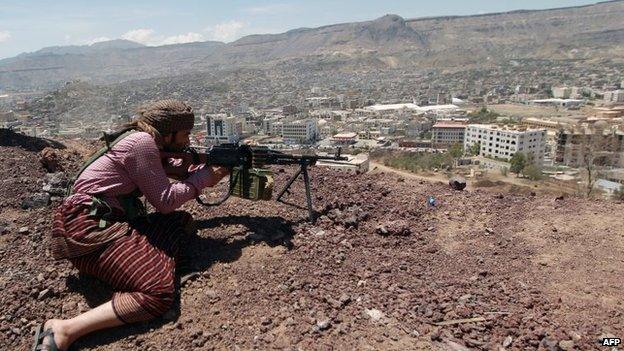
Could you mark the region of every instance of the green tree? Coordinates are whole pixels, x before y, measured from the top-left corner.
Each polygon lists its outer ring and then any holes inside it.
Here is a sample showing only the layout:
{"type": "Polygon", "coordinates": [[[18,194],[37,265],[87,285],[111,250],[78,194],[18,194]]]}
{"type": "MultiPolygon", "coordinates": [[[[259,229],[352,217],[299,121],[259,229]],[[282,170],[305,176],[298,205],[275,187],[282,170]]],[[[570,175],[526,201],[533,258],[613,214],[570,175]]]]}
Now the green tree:
{"type": "Polygon", "coordinates": [[[597,181],[599,172],[602,168],[615,165],[616,160],[619,140],[615,133],[609,135],[605,135],[600,131],[590,135],[586,135],[580,145],[580,152],[582,153],[581,164],[584,169],[585,169],[587,178],[587,196],[591,195],[593,191],[596,180],[597,181]]]}
{"type": "Polygon", "coordinates": [[[458,159],[463,156],[464,151],[463,147],[461,143],[454,143],[449,149],[448,151],[452,158],[454,159],[458,159]]]}
{"type": "Polygon", "coordinates": [[[469,119],[471,123],[490,123],[495,121],[495,120],[501,115],[493,111],[489,110],[488,110],[486,106],[483,106],[482,108],[477,111],[474,111],[468,114],[469,119]]]}
{"type": "Polygon", "coordinates": [[[517,175],[521,173],[521,171],[525,168],[526,164],[526,158],[524,154],[520,152],[518,152],[514,154],[510,160],[510,171],[516,173],[517,175]]]}
{"type": "Polygon", "coordinates": [[[471,145],[469,149],[469,154],[473,156],[477,156],[480,154],[481,144],[479,143],[475,143],[471,145]]]}
{"type": "Polygon", "coordinates": [[[522,173],[525,176],[531,180],[536,181],[536,180],[540,180],[543,178],[543,174],[540,168],[534,164],[528,164],[523,168],[522,173]]]}

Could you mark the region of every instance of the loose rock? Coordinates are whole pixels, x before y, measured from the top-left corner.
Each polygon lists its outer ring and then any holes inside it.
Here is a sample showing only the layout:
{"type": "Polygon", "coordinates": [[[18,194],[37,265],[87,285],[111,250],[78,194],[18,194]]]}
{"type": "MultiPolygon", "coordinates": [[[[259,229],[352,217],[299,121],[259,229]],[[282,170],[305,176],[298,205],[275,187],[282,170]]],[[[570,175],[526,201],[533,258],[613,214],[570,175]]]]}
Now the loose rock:
{"type": "Polygon", "coordinates": [[[47,288],[39,292],[38,297],[39,300],[43,300],[52,296],[53,295],[53,291],[51,288],[47,288]]]}
{"type": "Polygon", "coordinates": [[[366,309],[365,312],[371,320],[371,321],[375,322],[379,322],[384,316],[383,312],[377,309],[366,309]]]}

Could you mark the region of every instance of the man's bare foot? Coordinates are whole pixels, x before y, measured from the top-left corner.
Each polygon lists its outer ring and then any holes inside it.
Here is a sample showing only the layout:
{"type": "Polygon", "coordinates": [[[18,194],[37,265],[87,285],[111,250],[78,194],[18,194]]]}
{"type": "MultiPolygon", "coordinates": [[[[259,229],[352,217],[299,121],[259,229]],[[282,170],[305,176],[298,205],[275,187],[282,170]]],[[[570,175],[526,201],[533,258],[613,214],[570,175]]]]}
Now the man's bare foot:
{"type": "MultiPolygon", "coordinates": [[[[54,341],[59,350],[63,351],[68,349],[72,342],[69,337],[68,333],[63,320],[57,319],[52,319],[47,321],[44,325],[44,331],[51,329],[54,333],[54,341]]],[[[42,345],[51,345],[50,336],[46,336],[42,342],[42,345]]]]}

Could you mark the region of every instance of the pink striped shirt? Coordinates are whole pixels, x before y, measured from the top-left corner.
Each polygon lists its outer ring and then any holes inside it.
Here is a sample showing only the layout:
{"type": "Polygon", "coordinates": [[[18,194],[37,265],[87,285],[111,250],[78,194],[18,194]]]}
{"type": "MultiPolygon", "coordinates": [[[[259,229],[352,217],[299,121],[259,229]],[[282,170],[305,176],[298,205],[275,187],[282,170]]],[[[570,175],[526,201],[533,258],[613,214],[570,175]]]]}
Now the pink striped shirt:
{"type": "Polygon", "coordinates": [[[165,173],[157,146],[152,136],[144,132],[137,132],[126,137],[113,146],[109,151],[86,168],[74,184],[74,194],[64,200],[74,205],[90,202],[91,195],[99,195],[111,206],[122,209],[116,197],[128,194],[139,188],[149,203],[153,205],[159,213],[168,213],[173,211],[184,203],[198,196],[201,190],[210,185],[214,180],[214,175],[210,168],[201,168],[195,172],[183,181],[171,182],[165,173]]]}

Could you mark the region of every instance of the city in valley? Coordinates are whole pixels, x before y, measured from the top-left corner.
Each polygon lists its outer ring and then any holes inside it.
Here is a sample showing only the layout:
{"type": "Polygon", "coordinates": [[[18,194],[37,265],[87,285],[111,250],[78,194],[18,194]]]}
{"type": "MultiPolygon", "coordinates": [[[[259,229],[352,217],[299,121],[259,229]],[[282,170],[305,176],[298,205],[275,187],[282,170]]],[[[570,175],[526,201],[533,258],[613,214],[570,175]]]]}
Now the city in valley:
{"type": "Polygon", "coordinates": [[[111,132],[132,120],[134,109],[142,102],[159,97],[176,96],[190,100],[198,116],[193,131],[193,144],[203,146],[230,143],[247,143],[282,150],[310,150],[333,153],[339,147],[350,159],[325,166],[357,172],[373,170],[380,164],[412,172],[436,180],[448,179],[455,172],[472,179],[471,186],[506,183],[568,193],[622,198],[621,186],[624,179],[624,77],[618,72],[603,69],[604,78],[589,70],[560,67],[546,68],[550,71],[534,78],[527,77],[531,68],[513,66],[489,70],[479,79],[470,78],[475,72],[431,72],[419,74],[400,70],[388,72],[340,73],[330,77],[309,72],[279,72],[274,69],[240,70],[207,74],[202,72],[190,82],[183,82],[186,78],[156,78],[145,81],[102,86],[75,80],[66,83],[59,89],[43,93],[6,93],[1,96],[3,111],[0,115],[1,126],[30,136],[93,139],[101,138],[103,132],[111,132]]]}

